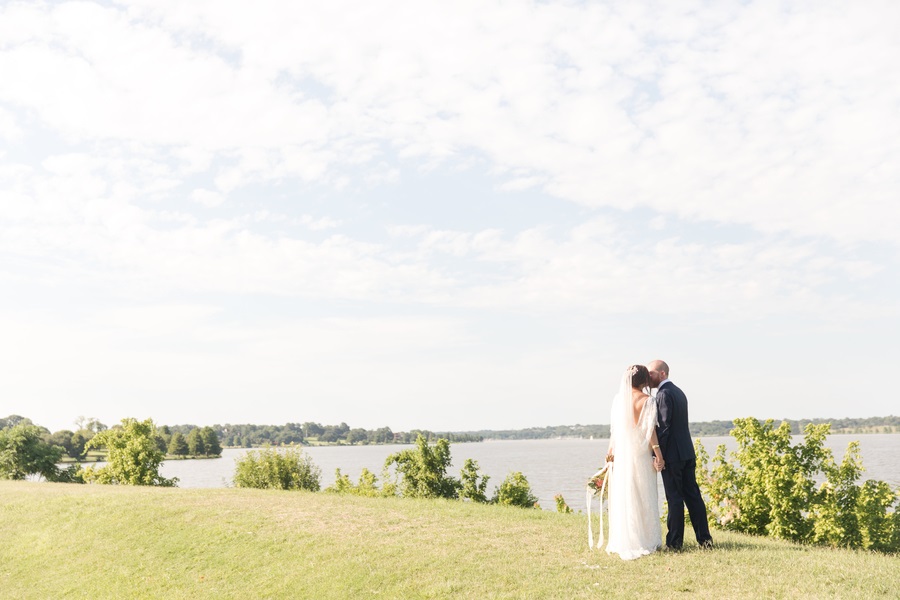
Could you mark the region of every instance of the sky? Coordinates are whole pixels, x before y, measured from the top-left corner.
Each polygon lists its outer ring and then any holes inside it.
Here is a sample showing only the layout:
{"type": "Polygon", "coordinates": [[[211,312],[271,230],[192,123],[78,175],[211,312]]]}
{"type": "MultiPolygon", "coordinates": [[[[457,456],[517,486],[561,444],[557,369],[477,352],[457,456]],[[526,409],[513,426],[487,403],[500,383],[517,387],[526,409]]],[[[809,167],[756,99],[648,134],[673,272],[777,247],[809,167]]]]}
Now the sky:
{"type": "Polygon", "coordinates": [[[891,389],[900,359],[900,69],[900,4],[888,1],[535,2],[523,1],[272,2],[137,0],[125,2],[1,2],[0,10],[0,416],[19,413],[52,430],[71,429],[80,415],[113,424],[128,416],[168,424],[317,422],[367,428],[469,430],[609,422],[610,404],[625,366],[663,358],[690,399],[690,420],[873,417],[898,413],[891,389]]]}

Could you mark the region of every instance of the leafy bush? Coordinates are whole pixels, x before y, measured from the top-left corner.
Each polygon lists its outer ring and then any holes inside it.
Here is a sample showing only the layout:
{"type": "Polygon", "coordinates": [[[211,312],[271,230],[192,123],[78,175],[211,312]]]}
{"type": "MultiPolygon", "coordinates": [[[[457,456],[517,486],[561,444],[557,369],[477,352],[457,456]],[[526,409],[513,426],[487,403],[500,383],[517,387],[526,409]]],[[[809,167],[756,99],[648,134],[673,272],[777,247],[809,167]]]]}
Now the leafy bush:
{"type": "Polygon", "coordinates": [[[159,448],[156,441],[156,428],[152,420],[138,421],[132,418],[122,419],[121,427],[99,431],[86,445],[86,449],[99,448],[106,448],[108,452],[107,465],[101,468],[88,467],[80,470],[80,476],[84,481],[107,484],[164,486],[171,487],[177,484],[177,478],[167,479],[159,475],[159,467],[164,458],[164,454],[159,448]]]}
{"type": "Polygon", "coordinates": [[[709,497],[708,514],[711,525],[755,535],[765,535],[800,542],[884,551],[900,551],[900,512],[891,510],[900,495],[884,482],[869,480],[861,486],[856,483],[863,471],[858,442],[851,442],[841,463],[836,465],[831,450],[823,445],[831,427],[827,424],[806,425],[804,441],[793,447],[790,442],[791,428],[786,421],[776,428],[771,420],[761,422],[753,418],[735,419],[731,435],[738,441],[738,448],[727,460],[725,445],[718,446],[713,469],[709,469],[709,457],[702,445],[697,441],[698,478],[704,493],[709,497]],[[816,485],[816,478],[825,480],[821,485],[816,485]]]}
{"type": "Polygon", "coordinates": [[[490,476],[480,476],[478,462],[472,459],[466,459],[460,474],[461,489],[459,495],[460,499],[467,499],[475,502],[486,503],[490,500],[486,497],[486,489],[490,476]]]}
{"type": "Polygon", "coordinates": [[[399,487],[402,496],[421,498],[449,498],[454,499],[458,497],[461,484],[458,480],[445,474],[451,463],[450,444],[447,439],[438,439],[434,446],[429,446],[426,438],[420,434],[416,440],[416,448],[404,450],[388,456],[385,462],[385,468],[388,469],[395,464],[397,471],[402,477],[399,487]]]}
{"type": "Polygon", "coordinates": [[[363,468],[360,475],[358,484],[354,485],[350,480],[349,476],[342,474],[339,468],[336,471],[336,477],[335,484],[324,490],[327,492],[356,495],[368,497],[375,497],[387,494],[377,488],[377,477],[367,469],[363,468]]]}
{"type": "Polygon", "coordinates": [[[574,512],[568,505],[565,500],[562,494],[557,494],[554,498],[556,504],[557,512],[560,513],[566,514],[574,512]]]}
{"type": "Polygon", "coordinates": [[[514,472],[509,474],[506,478],[496,490],[492,502],[502,505],[522,507],[523,508],[539,508],[538,502],[538,498],[534,496],[530,486],[525,475],[520,472],[514,472]]]}
{"type": "MultiPolygon", "coordinates": [[[[385,461],[386,483],[390,467],[396,465],[396,472],[403,477],[398,484],[385,484],[386,491],[391,486],[398,488],[402,497],[465,499],[478,502],[489,502],[485,492],[489,477],[480,475],[478,463],[470,458],[465,461],[459,480],[446,474],[451,463],[450,444],[447,439],[438,439],[433,446],[429,446],[426,438],[420,434],[416,441],[416,448],[406,450],[390,455],[385,461]]],[[[527,507],[538,507],[537,499],[533,494],[525,476],[520,472],[510,474],[496,491],[490,502],[505,505],[527,507]]],[[[346,479],[336,482],[335,488],[347,490],[353,485],[346,479]]]]}
{"type": "Polygon", "coordinates": [[[58,472],[56,465],[65,451],[62,447],[46,443],[43,438],[43,429],[24,419],[13,426],[0,430],[0,479],[22,480],[30,475],[37,474],[48,480],[54,480],[58,472]]]}
{"type": "Polygon", "coordinates": [[[247,453],[237,461],[234,482],[237,487],[268,489],[299,490],[316,491],[320,490],[320,481],[321,471],[301,449],[296,447],[284,449],[265,448],[247,453]]]}

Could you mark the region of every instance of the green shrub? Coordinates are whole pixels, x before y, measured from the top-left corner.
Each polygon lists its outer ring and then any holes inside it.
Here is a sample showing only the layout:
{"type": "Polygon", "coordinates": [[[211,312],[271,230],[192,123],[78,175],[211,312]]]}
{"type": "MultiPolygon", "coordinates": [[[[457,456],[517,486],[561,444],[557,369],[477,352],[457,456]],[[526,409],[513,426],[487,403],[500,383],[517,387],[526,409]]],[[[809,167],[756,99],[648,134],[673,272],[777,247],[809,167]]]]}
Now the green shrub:
{"type": "Polygon", "coordinates": [[[557,494],[554,498],[556,504],[557,512],[565,514],[572,513],[573,511],[568,505],[565,500],[562,494],[557,494]]]}
{"type": "Polygon", "coordinates": [[[539,508],[538,499],[533,494],[530,486],[525,475],[520,472],[514,472],[509,474],[506,478],[496,490],[492,502],[502,505],[515,506],[526,508],[539,508]]]}
{"type": "Polygon", "coordinates": [[[36,474],[52,481],[58,472],[56,465],[65,451],[62,447],[46,443],[43,438],[43,429],[24,420],[11,427],[0,429],[0,479],[22,480],[31,475],[36,474]]]}
{"type": "Polygon", "coordinates": [[[101,468],[88,467],[81,470],[78,474],[84,481],[105,484],[165,486],[170,487],[177,484],[177,478],[167,479],[159,475],[159,467],[164,458],[164,454],[159,448],[156,441],[156,428],[152,420],[138,421],[133,418],[122,419],[121,427],[104,430],[98,433],[87,442],[86,449],[107,448],[107,465],[101,468]]]}
{"type": "Polygon", "coordinates": [[[460,479],[461,487],[459,495],[460,499],[467,499],[475,502],[486,503],[489,501],[486,494],[487,485],[490,478],[489,476],[480,476],[478,462],[472,459],[466,459],[460,474],[460,479]]]}
{"type": "Polygon", "coordinates": [[[368,497],[374,497],[386,495],[383,490],[379,490],[377,486],[377,477],[366,468],[362,469],[359,479],[358,484],[354,485],[350,480],[349,476],[342,474],[339,467],[336,472],[335,484],[324,491],[334,493],[358,495],[368,497]]]}
{"type": "Polygon", "coordinates": [[[830,424],[807,424],[803,442],[792,447],[790,425],[784,421],[777,429],[771,420],[761,422],[753,418],[735,419],[731,435],[738,441],[738,448],[727,459],[725,445],[718,446],[713,469],[709,469],[709,457],[702,445],[697,441],[698,479],[708,500],[708,515],[711,525],[731,530],[807,543],[895,552],[900,550],[900,512],[891,510],[900,495],[885,482],[869,480],[860,486],[857,482],[863,470],[858,442],[851,442],[841,463],[836,465],[831,450],[823,446],[830,429],[830,424]],[[816,479],[825,479],[819,486],[816,479]]]}
{"type": "Polygon", "coordinates": [[[418,435],[415,449],[408,449],[388,456],[385,462],[385,468],[389,469],[392,465],[396,465],[396,470],[402,477],[399,486],[402,497],[431,498],[457,498],[461,485],[460,481],[446,474],[451,463],[450,444],[447,439],[438,439],[434,446],[429,446],[426,437],[418,435]]]}
{"type": "Polygon", "coordinates": [[[234,482],[237,487],[268,489],[299,490],[316,491],[320,490],[320,481],[321,471],[300,448],[290,448],[277,450],[273,448],[263,448],[246,454],[237,461],[234,482]]]}

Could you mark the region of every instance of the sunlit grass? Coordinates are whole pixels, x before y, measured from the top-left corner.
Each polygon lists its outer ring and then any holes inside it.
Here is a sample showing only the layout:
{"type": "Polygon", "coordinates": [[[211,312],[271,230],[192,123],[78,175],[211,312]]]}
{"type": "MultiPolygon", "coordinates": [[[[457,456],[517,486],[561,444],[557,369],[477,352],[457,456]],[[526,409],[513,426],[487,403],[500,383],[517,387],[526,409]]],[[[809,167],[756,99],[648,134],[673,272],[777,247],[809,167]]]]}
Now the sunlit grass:
{"type": "Polygon", "coordinates": [[[823,549],[717,532],[718,549],[704,552],[689,543],[681,554],[660,553],[630,563],[587,548],[585,516],[455,502],[353,497],[316,493],[228,489],[166,489],[9,482],[0,485],[0,597],[5,598],[188,598],[498,598],[697,597],[701,598],[756,597],[893,597],[900,588],[900,558],[856,551],[823,549]]]}

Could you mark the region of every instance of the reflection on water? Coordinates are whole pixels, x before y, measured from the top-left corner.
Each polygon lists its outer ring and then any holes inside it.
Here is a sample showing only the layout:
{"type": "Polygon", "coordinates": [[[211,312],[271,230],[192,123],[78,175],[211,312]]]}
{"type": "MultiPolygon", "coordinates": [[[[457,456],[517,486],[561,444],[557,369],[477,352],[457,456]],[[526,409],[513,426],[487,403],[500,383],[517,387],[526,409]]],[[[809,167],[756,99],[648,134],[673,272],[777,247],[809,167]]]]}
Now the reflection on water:
{"type": "MultiPolygon", "coordinates": [[[[526,476],[543,509],[555,510],[554,496],[561,493],[573,510],[585,509],[584,485],[588,477],[602,465],[609,440],[558,439],[554,440],[523,440],[452,444],[453,467],[450,473],[457,476],[466,458],[478,461],[481,472],[490,476],[488,490],[492,492],[511,471],[522,471],[526,476]]],[[[894,458],[900,454],[900,434],[870,434],[860,435],[842,434],[829,436],[826,445],[834,451],[836,461],[841,460],[850,441],[859,440],[864,467],[863,479],[881,479],[895,487],[900,486],[900,470],[894,458]]],[[[332,446],[303,448],[321,469],[323,487],[333,484],[335,468],[339,468],[355,482],[364,467],[380,476],[385,459],[391,454],[411,446],[391,445],[387,446],[332,446]]],[[[236,459],[247,452],[243,449],[226,449],[220,459],[168,461],[160,467],[163,477],[179,477],[179,487],[225,487],[231,485],[236,459]]],[[[730,451],[737,447],[732,437],[700,438],[711,457],[717,446],[723,442],[730,451]]],[[[660,480],[659,492],[661,501],[665,498],[660,480]]],[[[803,438],[798,436],[795,443],[803,438]]]]}

